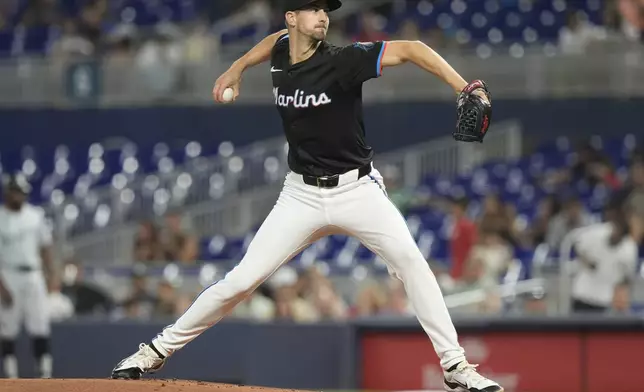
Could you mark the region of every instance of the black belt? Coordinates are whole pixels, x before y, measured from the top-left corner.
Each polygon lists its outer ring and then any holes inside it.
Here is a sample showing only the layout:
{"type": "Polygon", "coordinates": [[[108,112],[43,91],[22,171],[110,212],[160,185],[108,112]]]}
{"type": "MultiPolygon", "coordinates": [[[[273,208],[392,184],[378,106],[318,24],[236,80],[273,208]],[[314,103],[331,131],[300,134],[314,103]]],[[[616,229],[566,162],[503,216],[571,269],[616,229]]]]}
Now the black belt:
{"type": "MultiPolygon", "coordinates": [[[[338,186],[341,174],[334,174],[336,175],[317,177],[315,176],[303,175],[303,180],[305,184],[322,188],[333,188],[338,186]]],[[[371,164],[368,164],[363,166],[358,169],[358,178],[361,178],[370,173],[372,169],[371,164]]]]}

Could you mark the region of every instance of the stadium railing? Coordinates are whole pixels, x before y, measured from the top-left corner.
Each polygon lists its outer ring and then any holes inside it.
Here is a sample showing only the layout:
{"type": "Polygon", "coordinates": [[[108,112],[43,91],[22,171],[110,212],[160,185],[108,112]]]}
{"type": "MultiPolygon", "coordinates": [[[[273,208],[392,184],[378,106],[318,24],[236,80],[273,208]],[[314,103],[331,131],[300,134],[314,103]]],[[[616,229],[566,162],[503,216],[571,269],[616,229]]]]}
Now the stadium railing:
{"type": "Polygon", "coordinates": [[[107,185],[74,191],[74,195],[67,195],[69,200],[56,204],[49,202],[46,207],[49,216],[53,219],[59,239],[75,235],[75,233],[86,233],[96,228],[97,208],[82,208],[70,219],[67,209],[70,202],[85,205],[104,206],[110,211],[110,226],[131,222],[163,214],[168,208],[198,205],[206,202],[219,204],[221,200],[235,200],[243,193],[249,193],[280,181],[286,172],[286,147],[284,138],[279,137],[254,143],[248,146],[236,149],[230,153],[222,153],[212,156],[201,156],[187,161],[180,165],[171,165],[168,171],[154,173],[116,174],[107,185]]]}
{"type": "MultiPolygon", "coordinates": [[[[465,172],[474,166],[491,158],[496,158],[509,160],[518,158],[522,151],[522,126],[514,120],[495,124],[494,132],[490,132],[486,143],[477,145],[473,144],[455,143],[451,136],[445,137],[378,157],[373,163],[378,168],[387,165],[396,166],[405,176],[405,185],[412,187],[418,185],[420,181],[428,175],[434,173],[450,176],[465,172]]],[[[260,223],[270,211],[281,188],[283,175],[279,180],[261,187],[260,186],[214,201],[210,198],[183,208],[183,213],[192,221],[194,231],[203,236],[221,235],[232,236],[243,235],[260,223]]],[[[103,263],[131,263],[131,255],[137,228],[137,222],[129,222],[122,225],[98,230],[69,238],[67,242],[71,245],[77,257],[88,262],[103,263]]],[[[280,144],[273,140],[269,144],[273,146],[280,144]]],[[[282,170],[288,170],[283,165],[282,170]]]]}
{"type": "MultiPolygon", "coordinates": [[[[218,53],[198,61],[183,59],[175,64],[166,66],[138,65],[135,57],[118,62],[103,58],[80,57],[65,59],[20,58],[0,61],[0,107],[43,106],[74,107],[79,104],[93,106],[149,105],[154,103],[212,105],[211,88],[216,78],[228,68],[238,53],[248,49],[244,47],[230,55],[218,53]]],[[[585,97],[589,96],[620,97],[644,96],[644,52],[641,45],[621,43],[607,44],[582,55],[560,54],[555,46],[523,47],[519,53],[509,54],[507,47],[490,47],[488,52],[482,54],[472,50],[438,50],[461,74],[486,80],[492,88],[494,98],[585,97]]],[[[386,102],[395,99],[417,100],[436,99],[454,100],[453,92],[437,79],[414,66],[387,68],[378,83],[365,83],[364,96],[365,102],[386,102]]],[[[242,92],[238,104],[270,102],[273,98],[272,82],[266,65],[250,69],[245,73],[242,92]]]]}

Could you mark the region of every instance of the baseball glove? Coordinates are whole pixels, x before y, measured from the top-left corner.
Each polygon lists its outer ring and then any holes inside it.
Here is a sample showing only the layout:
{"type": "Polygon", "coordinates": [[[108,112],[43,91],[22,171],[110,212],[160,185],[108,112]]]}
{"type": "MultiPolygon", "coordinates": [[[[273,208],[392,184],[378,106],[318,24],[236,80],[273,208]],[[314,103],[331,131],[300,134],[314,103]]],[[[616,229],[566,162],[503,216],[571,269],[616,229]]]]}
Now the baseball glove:
{"type": "Polygon", "coordinates": [[[490,124],[492,111],[491,104],[491,96],[486,84],[480,80],[475,80],[467,85],[458,96],[457,103],[457,120],[456,129],[453,134],[454,140],[465,142],[478,142],[482,143],[490,124]],[[487,102],[474,92],[478,90],[482,91],[487,98],[487,102]]]}

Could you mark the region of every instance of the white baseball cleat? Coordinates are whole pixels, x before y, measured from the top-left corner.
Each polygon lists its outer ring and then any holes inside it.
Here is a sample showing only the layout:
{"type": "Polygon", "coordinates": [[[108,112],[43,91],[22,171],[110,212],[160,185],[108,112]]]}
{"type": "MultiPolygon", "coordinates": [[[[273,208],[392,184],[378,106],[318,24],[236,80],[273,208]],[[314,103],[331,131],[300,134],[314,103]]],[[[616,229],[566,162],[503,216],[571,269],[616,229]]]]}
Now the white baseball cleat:
{"type": "Polygon", "coordinates": [[[499,384],[480,375],[476,370],[477,365],[469,364],[466,360],[457,365],[457,367],[451,371],[446,371],[444,375],[444,386],[446,391],[451,392],[503,392],[504,390],[499,384]]]}
{"type": "Polygon", "coordinates": [[[112,379],[140,379],[143,374],[148,373],[153,373],[161,369],[165,365],[166,358],[159,353],[152,345],[141,343],[137,352],[119,362],[112,372],[112,379]]]}

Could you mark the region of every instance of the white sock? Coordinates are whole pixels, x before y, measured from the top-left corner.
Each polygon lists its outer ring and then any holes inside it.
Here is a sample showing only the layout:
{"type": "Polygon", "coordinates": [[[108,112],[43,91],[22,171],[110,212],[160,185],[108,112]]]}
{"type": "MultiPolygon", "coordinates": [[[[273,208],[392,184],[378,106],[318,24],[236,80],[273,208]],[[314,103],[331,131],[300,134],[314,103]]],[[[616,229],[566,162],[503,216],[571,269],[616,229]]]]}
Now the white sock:
{"type": "Polygon", "coordinates": [[[18,368],[18,362],[17,358],[13,355],[8,355],[3,358],[3,369],[5,377],[11,379],[17,379],[19,375],[18,368]]]}
{"type": "Polygon", "coordinates": [[[39,367],[40,374],[40,378],[52,378],[53,368],[53,359],[51,355],[49,354],[45,354],[41,357],[39,367]]]}

